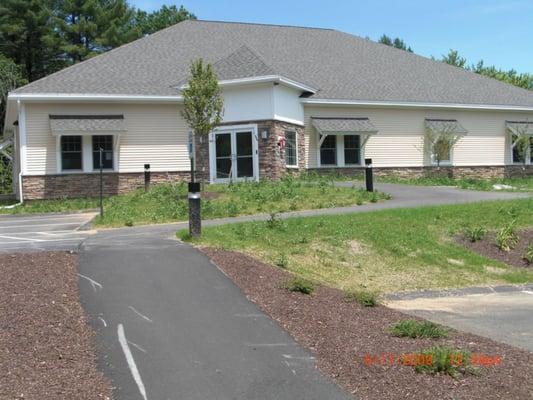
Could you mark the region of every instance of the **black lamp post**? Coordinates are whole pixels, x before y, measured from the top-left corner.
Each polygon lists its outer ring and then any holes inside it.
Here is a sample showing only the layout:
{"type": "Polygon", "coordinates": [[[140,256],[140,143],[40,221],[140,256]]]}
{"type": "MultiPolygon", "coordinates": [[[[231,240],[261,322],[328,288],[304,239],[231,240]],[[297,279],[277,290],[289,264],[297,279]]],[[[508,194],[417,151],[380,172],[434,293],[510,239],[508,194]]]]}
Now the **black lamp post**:
{"type": "Polygon", "coordinates": [[[374,191],[373,180],[373,176],[372,159],[370,158],[365,158],[365,177],[366,189],[369,193],[374,191]]]}

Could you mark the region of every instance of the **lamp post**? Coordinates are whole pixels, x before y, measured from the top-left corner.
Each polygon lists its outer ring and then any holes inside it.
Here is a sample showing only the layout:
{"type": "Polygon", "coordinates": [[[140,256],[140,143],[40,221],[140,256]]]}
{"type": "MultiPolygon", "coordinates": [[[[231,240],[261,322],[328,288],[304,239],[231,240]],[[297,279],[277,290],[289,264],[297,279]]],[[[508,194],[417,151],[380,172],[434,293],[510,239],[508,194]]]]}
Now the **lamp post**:
{"type": "Polygon", "coordinates": [[[373,180],[373,174],[372,159],[370,158],[365,158],[365,179],[366,189],[369,193],[374,191],[373,180]]]}
{"type": "Polygon", "coordinates": [[[99,165],[100,185],[100,217],[102,220],[104,215],[103,202],[103,148],[99,148],[99,165]]]}
{"type": "Polygon", "coordinates": [[[144,184],[145,192],[148,192],[150,187],[151,174],[150,171],[150,164],[144,164],[144,184]]]}

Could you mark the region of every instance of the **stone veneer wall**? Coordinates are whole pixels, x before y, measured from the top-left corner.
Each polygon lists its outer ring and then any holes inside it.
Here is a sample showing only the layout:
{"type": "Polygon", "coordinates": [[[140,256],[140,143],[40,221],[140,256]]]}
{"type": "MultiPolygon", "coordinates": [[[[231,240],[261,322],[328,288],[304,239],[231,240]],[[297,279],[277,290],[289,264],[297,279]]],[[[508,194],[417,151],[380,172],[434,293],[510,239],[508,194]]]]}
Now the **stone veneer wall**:
{"type": "MultiPolygon", "coordinates": [[[[260,178],[278,179],[288,173],[297,173],[303,171],[305,167],[305,135],[303,126],[272,120],[264,121],[242,121],[237,124],[257,124],[259,164],[259,174],[260,178]],[[295,131],[297,135],[298,157],[298,168],[287,168],[285,164],[285,150],[278,147],[278,137],[284,137],[286,131],[295,131]],[[269,131],[268,139],[262,139],[261,134],[265,130],[269,131]]],[[[205,182],[209,182],[209,140],[205,138],[200,139],[196,138],[195,146],[196,150],[196,169],[198,178],[205,182]]],[[[228,125],[233,125],[236,123],[228,123],[228,125]]]]}
{"type": "MultiPolygon", "coordinates": [[[[99,196],[100,184],[99,173],[80,173],[78,174],[68,174],[29,176],[23,176],[23,192],[25,200],[65,198],[95,197],[99,196]]],[[[125,173],[107,172],[103,174],[103,194],[107,196],[127,193],[137,188],[144,187],[144,172],[136,173],[125,173]]],[[[151,172],[151,184],[173,182],[188,181],[190,176],[189,171],[183,172],[151,172]]]]}
{"type": "MultiPolygon", "coordinates": [[[[381,176],[407,178],[434,177],[465,178],[487,179],[517,177],[529,177],[533,176],[533,165],[528,165],[524,166],[518,165],[510,166],[447,166],[437,167],[433,166],[419,167],[374,167],[374,176],[381,176]]],[[[355,167],[350,168],[318,168],[310,170],[320,174],[340,174],[362,176],[364,173],[364,167],[355,167]]]]}

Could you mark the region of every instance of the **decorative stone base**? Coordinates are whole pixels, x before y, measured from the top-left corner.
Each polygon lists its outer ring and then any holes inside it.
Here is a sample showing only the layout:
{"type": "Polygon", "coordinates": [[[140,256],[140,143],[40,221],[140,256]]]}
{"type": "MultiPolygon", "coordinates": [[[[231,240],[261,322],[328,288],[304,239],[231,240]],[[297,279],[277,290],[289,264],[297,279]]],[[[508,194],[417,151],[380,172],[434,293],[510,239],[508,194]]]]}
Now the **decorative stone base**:
{"type": "MultiPolygon", "coordinates": [[[[48,199],[94,197],[98,197],[100,192],[100,178],[98,173],[89,173],[85,174],[70,174],[35,176],[23,176],[23,195],[25,200],[48,199]]],[[[108,196],[127,193],[138,188],[144,187],[144,172],[138,173],[103,173],[103,190],[104,196],[108,196]]],[[[151,172],[151,184],[175,182],[188,181],[190,177],[190,173],[187,171],[183,172],[151,172]]]]}
{"type": "MultiPolygon", "coordinates": [[[[533,176],[533,165],[519,166],[521,165],[513,165],[511,166],[455,166],[435,167],[431,166],[421,167],[374,167],[374,175],[380,177],[416,178],[427,177],[469,178],[482,179],[489,179],[523,177],[529,177],[533,176]]],[[[364,174],[364,167],[355,167],[350,168],[320,168],[308,170],[321,174],[333,174],[352,175],[356,177],[362,177],[364,174]]]]}

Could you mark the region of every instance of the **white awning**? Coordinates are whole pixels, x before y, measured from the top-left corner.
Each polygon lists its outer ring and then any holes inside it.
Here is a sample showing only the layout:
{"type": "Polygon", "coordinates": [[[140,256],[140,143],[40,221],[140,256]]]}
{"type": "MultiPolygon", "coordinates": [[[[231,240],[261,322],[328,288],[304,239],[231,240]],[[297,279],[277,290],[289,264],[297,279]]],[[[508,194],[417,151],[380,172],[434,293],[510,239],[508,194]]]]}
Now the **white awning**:
{"type": "Polygon", "coordinates": [[[448,133],[453,134],[451,133],[460,134],[465,134],[469,132],[455,119],[433,119],[425,118],[425,125],[427,129],[435,133],[444,134],[448,133]]]}
{"type": "Polygon", "coordinates": [[[506,121],[506,128],[512,133],[518,135],[524,135],[533,136],[533,121],[506,121]]]}
{"type": "Polygon", "coordinates": [[[312,117],[311,120],[313,125],[321,135],[327,135],[332,134],[339,135],[362,134],[368,135],[378,133],[376,127],[370,122],[369,118],[340,118],[318,117],[312,117]]]}
{"type": "Polygon", "coordinates": [[[102,135],[106,134],[111,135],[117,135],[126,131],[123,115],[49,115],[51,132],[54,136],[69,135],[102,135]]]}

